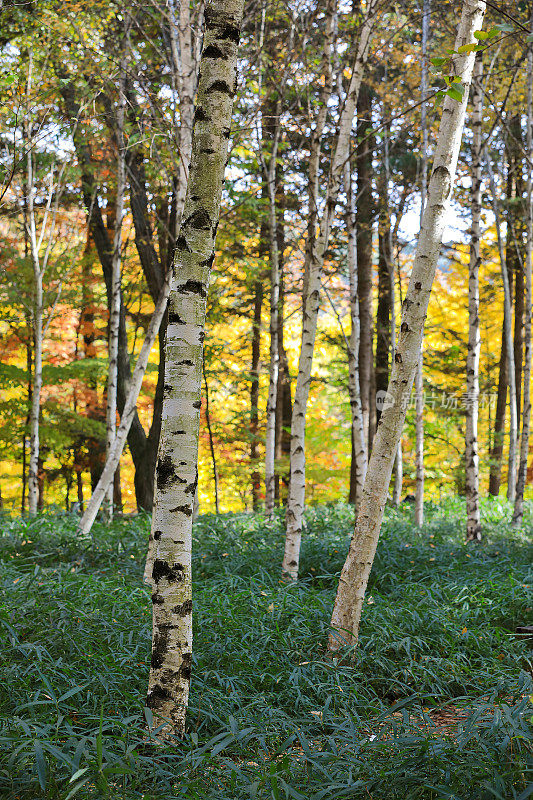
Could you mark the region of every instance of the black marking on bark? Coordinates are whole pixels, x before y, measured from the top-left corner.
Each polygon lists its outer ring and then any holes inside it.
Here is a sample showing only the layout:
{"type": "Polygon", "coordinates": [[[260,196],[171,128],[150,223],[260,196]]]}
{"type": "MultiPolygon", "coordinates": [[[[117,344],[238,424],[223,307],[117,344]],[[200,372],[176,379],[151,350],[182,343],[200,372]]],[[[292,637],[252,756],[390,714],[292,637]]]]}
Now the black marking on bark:
{"type": "Polygon", "coordinates": [[[169,395],[173,388],[171,384],[164,384],[164,396],[167,397],[169,395]]]}
{"type": "MultiPolygon", "coordinates": [[[[173,435],[185,435],[187,431],[183,430],[176,430],[173,435]]],[[[185,462],[180,462],[180,466],[183,466],[187,463],[185,462]]]]}
{"type": "Polygon", "coordinates": [[[166,455],[159,458],[157,464],[156,474],[157,486],[159,489],[163,489],[170,484],[174,483],[177,478],[173,461],[170,455],[166,455]]]}
{"type": "Polygon", "coordinates": [[[167,628],[163,626],[155,630],[153,642],[151,660],[151,666],[156,669],[158,669],[162,667],[165,661],[165,657],[168,650],[169,632],[167,628]]]}
{"type": "Polygon", "coordinates": [[[289,562],[289,566],[297,566],[297,562],[295,560],[291,560],[293,561],[289,562]]]}
{"type": "Polygon", "coordinates": [[[199,151],[203,154],[205,154],[210,155],[215,153],[215,150],[212,148],[204,148],[199,151]]]}
{"type": "Polygon", "coordinates": [[[195,481],[187,486],[184,490],[184,493],[188,493],[194,496],[195,495],[197,486],[198,480],[197,476],[195,480],[195,481]]]}
{"type": "Polygon", "coordinates": [[[402,331],[400,332],[407,332],[409,331],[409,327],[407,323],[406,322],[402,322],[400,330],[402,331]]]}
{"type": "Polygon", "coordinates": [[[188,252],[192,252],[192,251],[187,242],[186,238],[182,235],[180,235],[177,240],[176,245],[176,249],[179,250],[184,250],[188,252]]]}
{"type": "Polygon", "coordinates": [[[181,366],[194,366],[194,362],[190,359],[184,359],[177,363],[181,366]]]}
{"type": "Polygon", "coordinates": [[[174,311],[170,311],[168,315],[168,324],[185,324],[185,322],[180,316],[178,312],[174,311]]]}
{"type": "Polygon", "coordinates": [[[201,408],[201,401],[194,401],[192,405],[194,409],[200,410],[201,408]]]}
{"type": "Polygon", "coordinates": [[[204,299],[207,295],[205,288],[201,282],[189,279],[185,283],[178,287],[178,291],[185,293],[186,292],[194,294],[197,294],[204,299]]]}
{"type": "Polygon", "coordinates": [[[225,40],[232,40],[235,44],[239,44],[240,36],[240,32],[239,28],[231,25],[227,25],[220,34],[218,38],[225,40]]]}
{"type": "Polygon", "coordinates": [[[192,600],[188,599],[183,604],[176,606],[172,609],[173,612],[181,617],[184,617],[188,615],[192,612],[192,600]]]}
{"type": "Polygon", "coordinates": [[[195,111],[194,117],[193,124],[197,122],[198,121],[208,121],[211,119],[210,118],[203,109],[202,107],[197,107],[195,111]]]}
{"type": "Polygon", "coordinates": [[[170,583],[181,581],[183,577],[184,566],[178,563],[171,567],[167,562],[157,558],[154,562],[152,573],[152,577],[156,585],[163,577],[170,583]]]}
{"type": "Polygon", "coordinates": [[[170,509],[170,513],[179,512],[183,513],[186,516],[192,516],[192,510],[190,506],[188,505],[179,505],[174,508],[170,509]]]}
{"type": "Polygon", "coordinates": [[[155,532],[154,530],[153,538],[154,540],[158,541],[160,540],[162,535],[162,531],[160,530],[156,530],[155,532]]]}
{"type": "Polygon", "coordinates": [[[148,708],[154,709],[158,709],[162,707],[166,701],[170,700],[172,696],[169,690],[164,688],[157,683],[148,693],[146,704],[148,708]]]}
{"type": "Polygon", "coordinates": [[[184,653],[182,657],[183,657],[183,661],[179,669],[179,673],[183,679],[189,681],[191,676],[191,671],[192,657],[190,653],[184,653]]]}
{"type": "Polygon", "coordinates": [[[230,137],[230,129],[231,128],[227,127],[223,129],[222,134],[223,137],[229,139],[230,137]]]}
{"type": "Polygon", "coordinates": [[[403,361],[402,357],[400,353],[396,353],[395,356],[395,362],[398,363],[402,363],[403,361]]]}
{"type": "Polygon", "coordinates": [[[422,285],[421,282],[417,281],[415,284],[415,289],[416,291],[420,291],[422,289],[422,285]]]}
{"type": "Polygon", "coordinates": [[[206,209],[199,208],[190,215],[187,220],[183,224],[197,230],[211,230],[211,219],[206,209]]]}
{"type": "Polygon", "coordinates": [[[226,94],[232,98],[234,93],[227,82],[223,80],[217,79],[207,88],[206,93],[220,92],[226,94]]]}
{"type": "Polygon", "coordinates": [[[156,605],[162,605],[164,601],[163,597],[160,593],[156,592],[152,595],[151,599],[153,604],[156,605]]]}
{"type": "Polygon", "coordinates": [[[203,343],[205,338],[205,332],[201,331],[198,336],[200,343],[203,343]]]}
{"type": "MultiPolygon", "coordinates": [[[[215,44],[211,44],[203,51],[202,55],[203,57],[216,59],[221,58],[226,60],[226,56],[222,50],[215,44]]],[[[219,38],[224,38],[223,36],[219,38]]]]}
{"type": "Polygon", "coordinates": [[[199,261],[199,266],[202,267],[206,267],[211,268],[214,261],[215,256],[214,252],[206,259],[200,262],[199,261]]]}

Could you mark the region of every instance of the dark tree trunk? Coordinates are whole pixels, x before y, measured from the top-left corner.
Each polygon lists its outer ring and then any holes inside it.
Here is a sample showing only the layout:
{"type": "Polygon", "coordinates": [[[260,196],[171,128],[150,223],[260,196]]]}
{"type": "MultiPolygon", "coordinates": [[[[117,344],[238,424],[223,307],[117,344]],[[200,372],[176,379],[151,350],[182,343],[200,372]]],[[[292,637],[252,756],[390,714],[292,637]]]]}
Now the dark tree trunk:
{"type": "Polygon", "coordinates": [[[506,258],[508,270],[511,274],[515,289],[514,294],[515,315],[514,324],[514,355],[517,408],[517,424],[520,429],[524,340],[524,316],[525,306],[523,262],[524,264],[523,239],[525,210],[523,204],[522,152],[522,132],[520,115],[516,115],[511,119],[509,135],[506,142],[506,151],[508,164],[507,187],[507,224],[506,258]]]}
{"type": "MultiPolygon", "coordinates": [[[[250,457],[252,469],[251,476],[252,502],[253,510],[257,511],[260,505],[261,483],[261,475],[258,468],[259,458],[258,446],[259,442],[259,381],[260,359],[261,327],[261,317],[263,298],[263,284],[261,280],[257,280],[254,285],[253,308],[252,341],[250,402],[251,406],[250,415],[250,457]]],[[[262,224],[260,251],[264,252],[263,248],[266,237],[265,226],[262,224]]]]}
{"type": "Polygon", "coordinates": [[[502,323],[502,339],[500,355],[497,401],[494,424],[494,431],[493,442],[490,455],[489,494],[493,496],[498,496],[500,491],[504,433],[505,431],[505,424],[506,408],[508,385],[508,366],[507,349],[505,336],[504,323],[502,323]]]}

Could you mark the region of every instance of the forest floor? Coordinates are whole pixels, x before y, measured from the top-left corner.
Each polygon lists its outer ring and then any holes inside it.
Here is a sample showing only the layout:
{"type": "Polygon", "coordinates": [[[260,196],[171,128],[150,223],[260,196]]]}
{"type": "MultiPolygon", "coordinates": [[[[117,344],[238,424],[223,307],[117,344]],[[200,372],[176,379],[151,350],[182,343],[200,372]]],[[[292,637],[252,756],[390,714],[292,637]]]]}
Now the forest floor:
{"type": "Polygon", "coordinates": [[[334,594],[353,524],[353,509],[342,504],[309,509],[302,553],[301,581],[289,587],[279,582],[283,540],[282,515],[270,524],[259,514],[201,515],[194,529],[194,667],[187,737],[177,745],[146,746],[144,707],[152,629],[149,595],[141,580],[149,524],[146,517],[117,520],[110,528],[97,523],[92,539],[79,539],[74,516],[51,512],[35,518],[0,517],[0,796],[5,800],[89,798],[224,800],[333,800],[347,798],[374,800],[524,800],[533,795],[532,640],[516,634],[517,627],[533,622],[533,505],[528,505],[524,526],[520,531],[510,527],[510,506],[496,501],[483,503],[485,541],[479,545],[464,545],[464,501],[457,499],[426,507],[427,522],[421,532],[414,528],[411,509],[388,509],[364,609],[360,645],[353,662],[335,665],[324,654],[334,594]]]}

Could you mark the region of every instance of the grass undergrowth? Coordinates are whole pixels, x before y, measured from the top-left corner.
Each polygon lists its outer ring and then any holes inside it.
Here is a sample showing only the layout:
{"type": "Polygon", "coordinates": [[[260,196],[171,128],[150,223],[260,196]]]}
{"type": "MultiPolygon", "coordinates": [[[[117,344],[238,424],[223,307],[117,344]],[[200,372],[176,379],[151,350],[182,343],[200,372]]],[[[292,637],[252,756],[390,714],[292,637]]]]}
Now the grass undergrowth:
{"type": "Polygon", "coordinates": [[[95,525],[92,539],[80,539],[73,516],[53,512],[31,519],[0,517],[1,600],[0,606],[0,796],[6,800],[96,798],[222,800],[335,800],[341,798],[384,800],[526,800],[533,792],[531,642],[515,636],[516,627],[533,619],[532,508],[528,508],[523,529],[510,528],[510,506],[496,501],[483,504],[485,540],[481,545],[465,545],[463,501],[451,500],[427,506],[424,530],[415,530],[410,509],[388,509],[366,600],[359,649],[350,665],[332,665],[324,651],[333,599],[353,523],[353,509],[342,504],[309,509],[303,546],[301,581],[289,587],[279,584],[283,539],[282,515],[272,522],[253,514],[202,515],[194,528],[194,668],[187,737],[176,745],[149,747],[146,741],[144,707],[150,649],[151,603],[141,580],[148,530],[147,517],[118,520],[111,526],[95,525]],[[457,718],[454,730],[435,727],[435,708],[452,706],[457,718]]]}

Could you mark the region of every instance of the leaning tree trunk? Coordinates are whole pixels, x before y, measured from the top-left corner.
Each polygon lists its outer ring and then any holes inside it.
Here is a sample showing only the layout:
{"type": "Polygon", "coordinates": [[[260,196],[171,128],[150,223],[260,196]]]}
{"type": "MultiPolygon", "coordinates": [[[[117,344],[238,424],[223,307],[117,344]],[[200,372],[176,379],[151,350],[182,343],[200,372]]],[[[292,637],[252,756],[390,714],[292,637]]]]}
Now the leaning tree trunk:
{"type": "Polygon", "coordinates": [[[493,211],[495,218],[495,223],[504,292],[504,327],[507,354],[510,408],[510,421],[508,467],[507,499],[514,503],[516,486],[517,419],[516,375],[515,371],[512,324],[512,313],[511,292],[509,278],[501,232],[501,218],[495,180],[488,152],[484,151],[489,177],[493,211]]]}
{"type": "MultiPolygon", "coordinates": [[[[454,55],[451,60],[454,73],[465,87],[461,102],[445,97],[432,174],[429,182],[428,195],[407,294],[404,304],[402,320],[388,392],[389,396],[387,406],[383,411],[373,447],[366,478],[362,501],[348,555],[341,574],[331,622],[332,630],[329,639],[329,649],[335,651],[347,644],[357,644],[362,605],[378,541],[393,464],[406,413],[422,342],[424,324],[441,245],[448,203],[453,187],[464,122],[469,87],[474,64],[474,55],[470,52],[454,55]]],[[[462,14],[455,46],[456,53],[463,46],[476,43],[474,32],[480,30],[485,10],[484,0],[464,0],[462,14]]]]}
{"type": "Polygon", "coordinates": [[[105,496],[113,483],[114,477],[120,463],[120,459],[136,412],[136,405],[148,363],[150,352],[158,335],[162,320],[166,310],[170,289],[170,274],[166,279],[157,302],[134,370],[129,381],[129,387],[120,418],[120,422],[112,445],[107,455],[105,465],[97,485],[94,490],[79,525],[80,534],[88,535],[105,496]]]}
{"type": "Polygon", "coordinates": [[[345,164],[349,158],[350,136],[364,69],[367,58],[379,0],[370,0],[361,28],[356,56],[354,60],[351,79],[339,121],[337,139],[328,176],[325,206],[318,235],[313,243],[308,278],[308,288],[304,313],[301,346],[294,402],[291,435],[291,474],[286,519],[286,535],[282,574],[285,579],[297,580],[305,494],[305,434],[306,414],[317,325],[323,264],[345,164]]]}
{"type": "MultiPolygon", "coordinates": [[[[532,333],[532,268],[533,246],[533,189],[532,170],[533,148],[533,53],[531,43],[528,50],[527,85],[527,132],[526,136],[527,158],[528,164],[526,198],[527,205],[526,228],[525,298],[524,355],[524,380],[522,426],[518,475],[513,520],[513,524],[520,525],[523,517],[523,507],[524,493],[527,475],[527,463],[529,452],[530,422],[531,416],[531,395],[532,333]]],[[[533,18],[532,16],[531,28],[533,33],[533,18]]]]}
{"type": "Polygon", "coordinates": [[[236,82],[237,51],[243,10],[243,0],[208,0],[205,11],[205,29],[193,133],[192,154],[183,219],[177,241],[172,290],[169,303],[162,430],[157,463],[155,500],[152,524],[152,539],[156,550],[151,572],[153,611],[153,641],[147,705],[154,713],[154,724],[164,724],[159,736],[184,735],[192,659],[191,549],[193,504],[197,486],[197,462],[204,331],[207,295],[219,216],[224,171],[228,153],[232,106],[236,82]]]}
{"type": "Polygon", "coordinates": [[[471,202],[472,215],[468,289],[469,297],[469,333],[466,366],[466,387],[467,391],[465,429],[466,493],[467,520],[466,541],[477,541],[481,539],[481,531],[479,497],[478,415],[479,405],[479,365],[481,341],[480,336],[479,311],[480,226],[482,206],[482,129],[483,89],[482,84],[483,64],[480,52],[476,58],[472,86],[472,102],[473,106],[472,119],[473,136],[472,153],[472,179],[471,202]]]}
{"type": "MultiPolygon", "coordinates": [[[[418,527],[422,527],[424,520],[424,485],[425,479],[424,456],[424,403],[423,380],[423,352],[422,347],[415,376],[415,449],[416,457],[415,523],[418,527]]],[[[428,87],[428,72],[427,49],[431,8],[429,0],[424,0],[423,4],[422,27],[422,62],[421,85],[422,104],[421,109],[421,123],[423,140],[422,147],[421,213],[420,220],[422,226],[422,223],[427,192],[428,144],[428,133],[426,99],[428,87]]]]}

